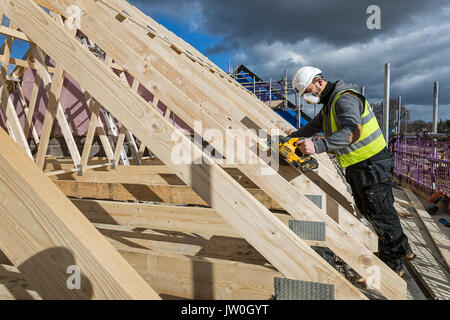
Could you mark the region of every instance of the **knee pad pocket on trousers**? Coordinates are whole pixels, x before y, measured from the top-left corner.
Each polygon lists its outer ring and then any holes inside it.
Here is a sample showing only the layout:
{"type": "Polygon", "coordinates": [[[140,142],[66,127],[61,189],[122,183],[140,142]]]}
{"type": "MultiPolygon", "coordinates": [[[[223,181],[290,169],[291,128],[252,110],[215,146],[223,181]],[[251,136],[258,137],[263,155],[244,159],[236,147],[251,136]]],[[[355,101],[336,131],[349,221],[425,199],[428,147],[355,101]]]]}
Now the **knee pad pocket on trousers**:
{"type": "Polygon", "coordinates": [[[391,198],[389,192],[387,192],[385,185],[380,184],[366,190],[367,199],[368,201],[369,207],[371,211],[371,215],[376,219],[377,216],[382,216],[390,213],[391,198]]]}
{"type": "Polygon", "coordinates": [[[379,183],[379,177],[376,171],[374,166],[370,165],[370,166],[363,167],[361,168],[357,167],[353,168],[350,172],[348,172],[349,177],[354,183],[356,188],[362,188],[362,189],[371,187],[379,183]]]}
{"type": "Polygon", "coordinates": [[[366,190],[366,195],[370,210],[374,221],[380,228],[384,227],[391,233],[395,234],[394,238],[397,238],[398,234],[403,233],[401,229],[400,221],[397,213],[394,207],[394,198],[392,192],[392,186],[385,184],[380,184],[366,190]]]}
{"type": "Polygon", "coordinates": [[[377,174],[379,183],[387,184],[391,184],[392,182],[392,175],[394,167],[394,163],[392,159],[390,158],[388,159],[387,159],[375,162],[373,165],[377,174]]]}

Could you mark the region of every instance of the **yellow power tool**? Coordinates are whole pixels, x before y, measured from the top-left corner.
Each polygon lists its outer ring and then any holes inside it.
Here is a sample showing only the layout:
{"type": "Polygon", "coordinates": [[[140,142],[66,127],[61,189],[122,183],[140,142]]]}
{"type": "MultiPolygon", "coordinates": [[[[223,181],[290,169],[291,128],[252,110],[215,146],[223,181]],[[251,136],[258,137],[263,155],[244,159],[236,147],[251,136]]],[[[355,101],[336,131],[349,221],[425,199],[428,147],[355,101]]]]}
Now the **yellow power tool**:
{"type": "Polygon", "coordinates": [[[319,164],[317,160],[311,156],[307,155],[303,155],[295,143],[303,138],[293,138],[280,136],[278,137],[279,145],[279,153],[286,162],[292,166],[300,170],[305,173],[318,168],[319,164]]]}

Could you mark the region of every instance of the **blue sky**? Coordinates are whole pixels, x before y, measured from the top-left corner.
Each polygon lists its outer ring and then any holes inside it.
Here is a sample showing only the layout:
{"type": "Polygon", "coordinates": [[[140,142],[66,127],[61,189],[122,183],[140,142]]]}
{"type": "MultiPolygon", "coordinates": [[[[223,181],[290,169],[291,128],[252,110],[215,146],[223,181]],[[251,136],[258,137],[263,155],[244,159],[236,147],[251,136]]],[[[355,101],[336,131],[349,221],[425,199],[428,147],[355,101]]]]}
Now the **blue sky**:
{"type": "MultiPolygon", "coordinates": [[[[12,51],[11,53],[12,57],[18,58],[22,58],[26,52],[29,48],[28,42],[20,40],[15,40],[13,43],[12,51]]],[[[9,25],[9,23],[8,19],[4,18],[3,17],[2,25],[9,25]]],[[[0,43],[4,42],[6,38],[4,35],[0,35],[0,43]]],[[[9,69],[9,73],[14,67],[14,66],[10,66],[9,69]]]]}
{"type": "MultiPolygon", "coordinates": [[[[193,30],[184,24],[178,21],[165,16],[160,14],[151,17],[158,22],[190,44],[198,50],[203,53],[210,47],[221,43],[222,39],[219,37],[215,37],[211,35],[200,32],[193,30]]],[[[232,56],[232,52],[221,52],[208,57],[215,63],[215,64],[224,70],[228,72],[228,61],[232,56]]],[[[131,0],[130,3],[134,3],[131,0]]]]}

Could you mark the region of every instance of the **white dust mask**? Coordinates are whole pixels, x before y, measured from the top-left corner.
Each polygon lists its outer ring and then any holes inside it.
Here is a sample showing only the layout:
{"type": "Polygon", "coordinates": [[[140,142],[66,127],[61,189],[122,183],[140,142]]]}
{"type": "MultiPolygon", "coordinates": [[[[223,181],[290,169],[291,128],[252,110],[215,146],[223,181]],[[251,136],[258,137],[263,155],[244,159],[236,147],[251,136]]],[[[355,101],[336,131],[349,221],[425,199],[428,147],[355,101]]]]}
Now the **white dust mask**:
{"type": "Polygon", "coordinates": [[[320,100],[320,96],[315,93],[308,93],[303,95],[305,101],[309,104],[319,104],[320,100]]]}

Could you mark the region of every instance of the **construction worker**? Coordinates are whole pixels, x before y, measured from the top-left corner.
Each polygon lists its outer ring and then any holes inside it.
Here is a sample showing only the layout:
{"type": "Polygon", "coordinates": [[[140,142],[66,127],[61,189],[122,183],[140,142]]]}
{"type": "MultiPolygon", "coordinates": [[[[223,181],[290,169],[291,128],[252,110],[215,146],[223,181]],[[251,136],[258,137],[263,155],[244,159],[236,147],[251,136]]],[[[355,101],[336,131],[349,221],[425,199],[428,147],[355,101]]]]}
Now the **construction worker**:
{"type": "Polygon", "coordinates": [[[335,153],[339,164],[346,172],[346,180],[350,184],[356,204],[361,213],[370,221],[379,237],[379,258],[402,277],[406,273],[401,258],[415,259],[402,228],[397,213],[394,207],[394,200],[392,192],[392,176],[394,165],[393,159],[387,149],[386,143],[374,113],[366,98],[357,91],[357,86],[340,81],[328,82],[323,78],[321,69],[313,67],[303,67],[298,70],[293,79],[293,86],[299,96],[303,96],[306,102],[312,104],[323,104],[321,111],[308,124],[296,131],[286,132],[290,137],[299,137],[308,138],[319,132],[323,132],[325,137],[321,140],[314,142],[309,139],[302,139],[296,143],[300,150],[305,154],[310,155],[326,152],[335,153]]]}

